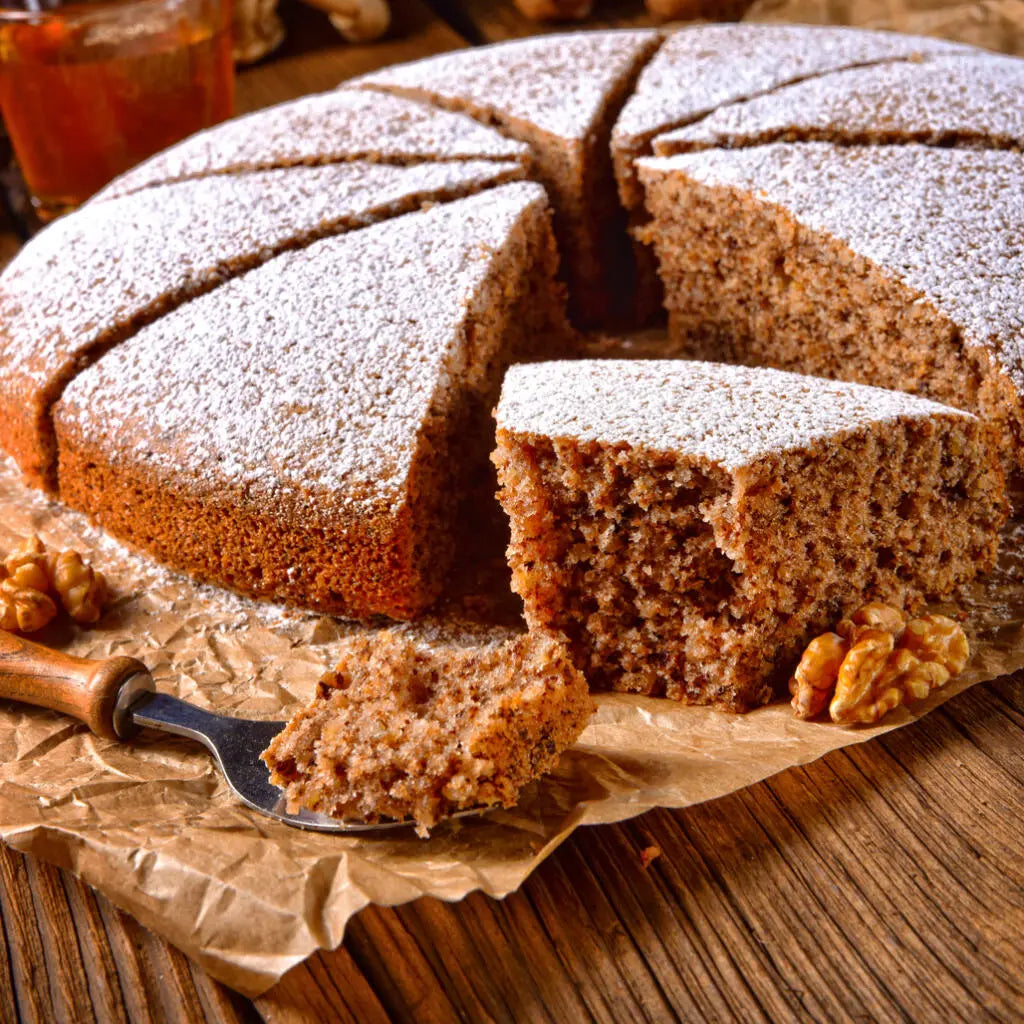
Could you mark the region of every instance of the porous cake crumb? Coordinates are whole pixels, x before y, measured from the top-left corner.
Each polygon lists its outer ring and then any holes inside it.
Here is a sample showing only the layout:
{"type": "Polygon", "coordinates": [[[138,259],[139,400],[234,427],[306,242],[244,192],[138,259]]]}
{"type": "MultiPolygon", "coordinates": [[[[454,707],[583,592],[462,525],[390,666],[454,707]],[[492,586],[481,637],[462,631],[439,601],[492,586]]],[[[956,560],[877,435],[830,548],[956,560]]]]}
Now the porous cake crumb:
{"type": "Polygon", "coordinates": [[[987,424],[968,414],[904,394],[775,371],[684,361],[583,360],[513,367],[507,375],[497,413],[500,499],[511,521],[513,586],[523,599],[529,627],[559,630],[592,687],[658,695],[740,711],[765,703],[809,637],[871,597],[901,605],[941,596],[993,565],[1006,509],[1004,479],[987,424]]]}
{"type": "Polygon", "coordinates": [[[411,819],[422,836],[447,815],[470,808],[515,804],[523,787],[552,768],[561,754],[581,733],[594,708],[585,681],[569,659],[562,639],[547,631],[526,632],[520,627],[491,625],[469,619],[435,618],[346,640],[338,666],[320,681],[314,701],[294,717],[262,756],[271,770],[271,782],[286,789],[289,809],[304,808],[342,818],[371,822],[411,819]]]}
{"type": "Polygon", "coordinates": [[[639,163],[652,219],[647,235],[658,256],[673,343],[693,357],[771,366],[913,392],[981,414],[999,427],[1007,463],[1024,466],[1024,311],[1020,283],[1024,275],[1021,227],[1024,222],[1024,155],[1014,151],[934,148],[918,144],[857,147],[809,141],[647,158],[639,163]]]}

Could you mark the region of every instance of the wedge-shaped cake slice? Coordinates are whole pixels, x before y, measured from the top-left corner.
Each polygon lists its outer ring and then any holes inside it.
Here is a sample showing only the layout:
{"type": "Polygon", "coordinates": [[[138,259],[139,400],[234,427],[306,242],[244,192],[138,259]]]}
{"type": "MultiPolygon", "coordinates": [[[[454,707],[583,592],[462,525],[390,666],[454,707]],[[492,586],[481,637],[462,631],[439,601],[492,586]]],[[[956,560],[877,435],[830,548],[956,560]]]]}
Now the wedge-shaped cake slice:
{"type": "Polygon", "coordinates": [[[1006,458],[1024,466],[1024,295],[1024,155],[1010,151],[932,148],[919,145],[852,147],[810,142],[649,158],[640,163],[652,220],[650,233],[660,264],[673,338],[681,349],[699,357],[767,365],[916,392],[981,414],[998,425],[1006,458]]]}
{"type": "Polygon", "coordinates": [[[992,566],[1006,509],[1003,474],[986,423],[969,414],[896,392],[775,371],[687,361],[578,361],[514,367],[507,373],[497,414],[500,499],[511,521],[510,564],[530,628],[550,628],[566,634],[575,661],[593,687],[658,695],[740,711],[764,703],[810,637],[870,597],[901,604],[944,594],[992,566]]]}
{"type": "Polygon", "coordinates": [[[529,144],[535,156],[537,177],[547,186],[554,207],[557,238],[565,258],[564,272],[570,284],[570,297],[577,315],[587,323],[599,321],[609,312],[609,298],[622,283],[616,264],[626,255],[619,207],[616,200],[608,147],[612,123],[642,66],[658,44],[659,34],[651,31],[612,31],[543,36],[492,46],[463,50],[371,73],[354,81],[354,85],[425,99],[498,126],[505,134],[529,144]]]}
{"type": "Polygon", "coordinates": [[[91,204],[51,225],[26,245],[0,277],[0,443],[16,460],[32,484],[53,489],[56,464],[49,410],[71,378],[103,351],[187,299],[201,293],[287,249],[416,208],[427,202],[467,194],[523,175],[517,164],[480,161],[400,167],[359,163],[316,168],[293,168],[199,180],[159,187],[107,203],[91,204]]]}
{"type": "Polygon", "coordinates": [[[443,160],[507,160],[529,164],[529,148],[466,116],[445,111],[415,101],[394,96],[375,96],[352,90],[337,90],[302,98],[237,118],[196,134],[127,172],[98,193],[93,201],[111,198],[154,185],[212,175],[304,165],[319,165],[357,160],[401,164],[443,160]]]}
{"type": "Polygon", "coordinates": [[[747,146],[776,141],[822,140],[848,144],[903,142],[918,142],[930,145],[1021,149],[1024,145],[1024,59],[982,53],[941,57],[914,62],[890,62],[849,69],[809,79],[751,100],[721,108],[699,122],[658,137],[654,143],[655,154],[664,155],[703,148],[747,146]]]}
{"type": "Polygon", "coordinates": [[[766,94],[785,85],[844,68],[896,60],[912,60],[944,53],[979,53],[976,49],[946,41],[916,36],[839,27],[742,23],[698,26],[673,33],[643,71],[613,130],[612,147],[617,180],[623,203],[632,210],[643,206],[643,193],[635,175],[634,162],[639,157],[650,153],[653,137],[698,120],[729,104],[766,94]]]}
{"type": "Polygon", "coordinates": [[[55,410],[61,497],[112,532],[150,551],[165,563],[237,590],[358,618],[378,614],[405,619],[423,610],[438,594],[452,553],[456,511],[469,477],[486,463],[493,436],[489,415],[506,361],[557,348],[564,340],[562,294],[553,277],[557,259],[543,188],[535,183],[516,183],[329,239],[283,256],[173,311],[116,348],[75,379],[55,410]]]}
{"type": "Polygon", "coordinates": [[[515,805],[523,788],[555,766],[561,753],[578,738],[594,709],[587,684],[570,660],[562,639],[549,632],[526,633],[525,629],[445,617],[360,635],[345,642],[338,666],[319,683],[315,699],[294,717],[263,755],[275,784],[285,788],[290,807],[370,822],[411,819],[422,836],[441,819],[464,809],[515,805]]]}

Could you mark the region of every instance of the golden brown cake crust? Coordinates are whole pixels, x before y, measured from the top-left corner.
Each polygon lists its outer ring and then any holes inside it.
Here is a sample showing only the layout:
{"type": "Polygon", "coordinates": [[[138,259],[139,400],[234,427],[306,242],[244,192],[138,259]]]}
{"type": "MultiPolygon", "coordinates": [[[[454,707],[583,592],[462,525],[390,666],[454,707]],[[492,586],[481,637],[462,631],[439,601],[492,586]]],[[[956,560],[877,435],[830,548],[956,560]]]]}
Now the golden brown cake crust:
{"type": "Polygon", "coordinates": [[[56,411],[61,495],[119,536],[149,548],[171,565],[251,594],[278,598],[354,617],[384,614],[403,619],[423,610],[440,591],[453,548],[456,515],[475,467],[485,464],[490,441],[483,427],[507,361],[567,344],[560,292],[553,280],[555,253],[543,190],[521,182],[325,241],[283,256],[172,313],[108,354],[70,385],[56,411]],[[417,261],[394,265],[394,252],[416,252],[417,261]]]}

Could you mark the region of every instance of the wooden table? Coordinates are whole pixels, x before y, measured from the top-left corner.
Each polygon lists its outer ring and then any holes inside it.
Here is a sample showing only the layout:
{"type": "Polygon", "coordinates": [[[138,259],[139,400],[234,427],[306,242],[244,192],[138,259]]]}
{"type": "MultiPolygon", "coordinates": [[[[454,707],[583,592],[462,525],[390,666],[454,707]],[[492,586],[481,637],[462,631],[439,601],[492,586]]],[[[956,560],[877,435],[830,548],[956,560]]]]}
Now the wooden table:
{"type": "MultiPolygon", "coordinates": [[[[352,921],[341,949],[314,956],[254,1003],[229,991],[70,874],[0,846],[0,1021],[252,1022],[505,1021],[819,1020],[1020,1021],[1024,1016],[1024,675],[975,687],[917,724],[786,773],[732,796],[681,812],[655,811],[622,826],[580,829],[514,894],[501,903],[476,894],[454,906],[427,898],[396,909],[367,908],[352,921]]],[[[239,104],[244,111],[332,85],[358,72],[425,54],[537,30],[503,0],[439,0],[436,13],[414,0],[398,0],[395,38],[372,47],[340,44],[322,14],[286,6],[290,41],[275,59],[241,74],[239,104]]],[[[606,20],[643,24],[635,3],[603,7],[606,20]]],[[[13,249],[10,233],[0,236],[0,252],[13,249]]]]}

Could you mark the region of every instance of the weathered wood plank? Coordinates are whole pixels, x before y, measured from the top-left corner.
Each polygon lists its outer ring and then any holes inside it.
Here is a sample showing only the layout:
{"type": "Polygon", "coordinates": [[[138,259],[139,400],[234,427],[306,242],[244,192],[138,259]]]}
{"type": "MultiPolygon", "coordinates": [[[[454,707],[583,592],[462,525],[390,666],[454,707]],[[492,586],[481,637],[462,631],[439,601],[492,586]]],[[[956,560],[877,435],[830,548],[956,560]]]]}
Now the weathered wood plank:
{"type": "MultiPolygon", "coordinates": [[[[1001,763],[1019,738],[1020,686],[979,687],[917,725],[779,776],[734,796],[680,812],[656,811],[630,823],[576,833],[523,887],[501,904],[476,895],[456,906],[425,899],[404,908],[367,910],[356,918],[343,950],[316,956],[298,971],[329,970],[348,949],[393,1018],[411,1019],[564,1020],[738,1019],[751,1021],[865,1019],[1019,1019],[1024,1007],[1019,967],[1024,960],[1024,872],[1019,859],[1023,797],[1012,773],[1001,763]],[[661,854],[645,868],[641,852],[654,845],[661,854]]],[[[303,1004],[311,1017],[294,1017],[263,999],[258,1006],[270,1023],[330,1016],[340,1005],[323,991],[303,1004]]]]}

